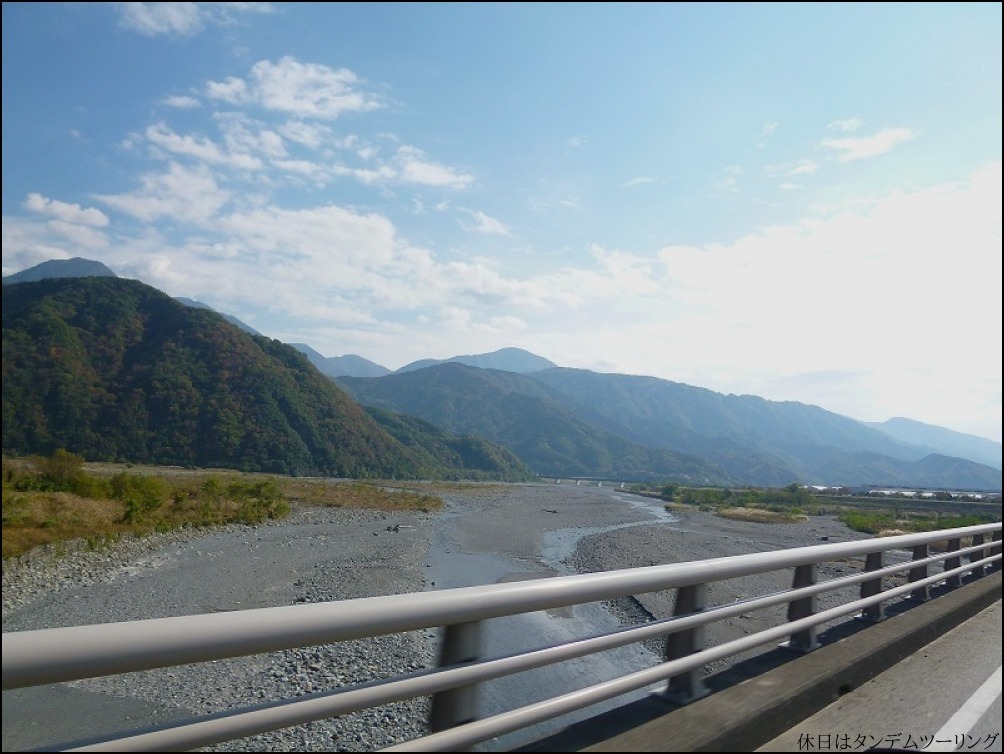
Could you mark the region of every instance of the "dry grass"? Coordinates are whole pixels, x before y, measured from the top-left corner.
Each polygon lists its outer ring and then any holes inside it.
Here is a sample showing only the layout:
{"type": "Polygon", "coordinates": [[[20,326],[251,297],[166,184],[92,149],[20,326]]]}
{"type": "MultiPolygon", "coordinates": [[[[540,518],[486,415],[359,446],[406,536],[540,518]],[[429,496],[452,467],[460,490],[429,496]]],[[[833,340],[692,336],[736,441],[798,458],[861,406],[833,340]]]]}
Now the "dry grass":
{"type": "Polygon", "coordinates": [[[135,527],[122,523],[126,505],[118,501],[85,498],[63,492],[3,494],[2,558],[19,555],[38,546],[71,539],[85,539],[95,544],[135,529],[135,527]]]}
{"type": "MultiPolygon", "coordinates": [[[[669,502],[664,505],[664,509],[670,511],[674,511],[693,510],[693,506],[681,503],[673,502],[669,502]]],[[[655,497],[654,495],[650,497],[655,497]]]]}
{"type": "Polygon", "coordinates": [[[897,529],[883,529],[877,532],[875,536],[878,537],[883,537],[898,536],[907,534],[911,532],[905,530],[896,528],[897,529]]]}
{"type": "Polygon", "coordinates": [[[732,520],[757,523],[793,523],[808,520],[805,515],[779,511],[774,511],[756,508],[748,508],[738,507],[736,508],[722,508],[715,511],[718,516],[732,520]]]}
{"type": "Polygon", "coordinates": [[[285,493],[290,501],[307,505],[331,507],[363,508],[390,511],[414,510],[428,512],[441,508],[443,504],[441,499],[420,489],[408,488],[389,482],[382,483],[341,480],[299,479],[283,479],[281,484],[285,493]]]}

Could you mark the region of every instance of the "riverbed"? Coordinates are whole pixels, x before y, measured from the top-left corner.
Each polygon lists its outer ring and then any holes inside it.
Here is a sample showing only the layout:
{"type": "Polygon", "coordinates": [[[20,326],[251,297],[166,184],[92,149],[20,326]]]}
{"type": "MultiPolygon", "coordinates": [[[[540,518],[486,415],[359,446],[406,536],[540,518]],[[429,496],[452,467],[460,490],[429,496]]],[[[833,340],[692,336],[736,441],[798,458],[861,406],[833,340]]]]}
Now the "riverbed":
{"type": "MultiPolygon", "coordinates": [[[[263,526],[169,535],[96,552],[79,551],[48,559],[43,553],[22,563],[5,564],[3,631],[9,631],[283,605],[466,586],[731,555],[858,537],[829,517],[796,524],[758,524],[729,521],[696,511],[668,512],[659,501],[630,494],[619,487],[565,483],[453,485],[442,494],[446,508],[434,514],[405,514],[296,507],[288,520],[263,526]]],[[[326,689],[427,666],[434,661],[438,637],[432,630],[320,647],[3,693],[3,749],[24,749],[326,689]]],[[[216,746],[220,750],[374,750],[422,734],[429,705],[424,698],[216,746]]],[[[488,621],[483,654],[493,656],[565,641],[620,626],[635,609],[662,618],[672,610],[672,594],[639,595],[632,605],[599,603],[488,621]]],[[[652,665],[660,658],[650,647],[634,646],[483,685],[478,714],[485,716],[652,665]]],[[[482,750],[506,749],[603,708],[596,706],[556,722],[480,745],[482,750]]],[[[721,625],[724,635],[751,632],[763,616],[721,625]]],[[[735,593],[774,584],[736,584],[735,593]]]]}

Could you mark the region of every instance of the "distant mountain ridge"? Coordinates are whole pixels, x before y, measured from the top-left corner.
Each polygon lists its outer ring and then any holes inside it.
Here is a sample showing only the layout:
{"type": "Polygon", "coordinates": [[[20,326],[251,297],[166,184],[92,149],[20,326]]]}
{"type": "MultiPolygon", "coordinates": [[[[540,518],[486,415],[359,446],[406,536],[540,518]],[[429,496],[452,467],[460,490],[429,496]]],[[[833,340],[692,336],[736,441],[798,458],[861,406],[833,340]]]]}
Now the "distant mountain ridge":
{"type": "Polygon", "coordinates": [[[894,417],[884,422],[867,424],[902,442],[928,448],[937,453],[964,458],[988,465],[1000,470],[1002,466],[1002,444],[988,439],[963,433],[901,417],[894,417]]]}
{"type": "Polygon", "coordinates": [[[113,271],[101,262],[78,257],[68,259],[59,259],[49,260],[17,273],[3,277],[3,283],[33,282],[45,279],[71,277],[118,277],[113,271]]]}
{"type": "Polygon", "coordinates": [[[357,355],[352,354],[339,357],[326,357],[305,343],[291,343],[290,345],[306,355],[309,360],[323,373],[331,377],[351,376],[360,377],[377,377],[390,374],[391,370],[357,355]]]}
{"type": "Polygon", "coordinates": [[[228,321],[249,334],[261,336],[262,334],[253,328],[232,315],[219,312],[207,304],[196,300],[184,297],[174,297],[176,301],[180,302],[187,306],[209,310],[218,313],[228,321]]]}
{"type": "Polygon", "coordinates": [[[556,367],[558,366],[549,360],[525,350],[518,348],[508,347],[484,354],[455,356],[447,359],[426,359],[413,362],[398,369],[396,373],[403,373],[425,368],[448,362],[455,362],[478,368],[493,369],[517,373],[528,373],[556,367]]]}
{"type": "Polygon", "coordinates": [[[361,403],[419,417],[451,431],[480,434],[512,449],[538,473],[552,475],[599,475],[621,473],[644,477],[684,474],[718,483],[778,486],[794,481],[839,486],[879,485],[992,490],[1000,490],[1001,470],[902,443],[857,421],[806,404],[773,402],[753,396],[731,396],[655,378],[602,373],[557,367],[523,375],[448,362],[378,378],[340,378],[336,380],[361,403]],[[653,455],[653,451],[672,452],[672,456],[653,455]],[[682,460],[702,462],[688,466],[682,460]]]}

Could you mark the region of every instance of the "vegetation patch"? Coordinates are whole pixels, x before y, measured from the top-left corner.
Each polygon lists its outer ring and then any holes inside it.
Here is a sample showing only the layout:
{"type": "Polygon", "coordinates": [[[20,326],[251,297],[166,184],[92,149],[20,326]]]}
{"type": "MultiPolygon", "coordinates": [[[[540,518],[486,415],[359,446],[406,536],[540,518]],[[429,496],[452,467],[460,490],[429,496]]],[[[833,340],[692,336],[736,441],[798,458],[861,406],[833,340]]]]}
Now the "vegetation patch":
{"type": "Polygon", "coordinates": [[[84,539],[92,550],[103,546],[127,533],[141,535],[157,531],[238,523],[255,524],[287,516],[293,503],[337,507],[429,512],[442,506],[442,499],[426,490],[406,489],[398,483],[373,483],[285,477],[220,470],[203,471],[176,467],[139,466],[128,464],[85,464],[82,457],[59,449],[48,457],[4,458],[2,476],[2,558],[15,557],[41,545],[84,539]]]}
{"type": "Polygon", "coordinates": [[[431,494],[401,487],[392,482],[378,482],[306,480],[294,480],[286,481],[286,489],[292,500],[306,504],[328,507],[366,508],[388,511],[414,511],[429,512],[441,508],[443,504],[440,498],[431,494]]]}
{"type": "Polygon", "coordinates": [[[850,528],[862,532],[884,536],[931,531],[977,525],[994,521],[992,517],[979,514],[962,515],[916,512],[898,515],[888,512],[860,511],[847,511],[837,517],[850,528]]]}
{"type": "Polygon", "coordinates": [[[631,488],[634,493],[663,500],[666,510],[696,509],[730,519],[755,522],[784,523],[804,521],[808,515],[833,516],[853,530],[881,536],[949,529],[1000,521],[1000,502],[979,503],[986,509],[977,512],[958,512],[965,507],[971,510],[977,501],[964,496],[958,500],[947,494],[935,495],[922,499],[898,497],[818,494],[811,489],[795,483],[779,488],[748,487],[736,489],[713,487],[687,487],[670,482],[658,484],[636,484],[631,488]]]}
{"type": "Polygon", "coordinates": [[[808,520],[804,514],[787,511],[770,510],[759,508],[736,507],[718,509],[716,513],[719,517],[741,521],[759,523],[790,523],[808,520]]]}

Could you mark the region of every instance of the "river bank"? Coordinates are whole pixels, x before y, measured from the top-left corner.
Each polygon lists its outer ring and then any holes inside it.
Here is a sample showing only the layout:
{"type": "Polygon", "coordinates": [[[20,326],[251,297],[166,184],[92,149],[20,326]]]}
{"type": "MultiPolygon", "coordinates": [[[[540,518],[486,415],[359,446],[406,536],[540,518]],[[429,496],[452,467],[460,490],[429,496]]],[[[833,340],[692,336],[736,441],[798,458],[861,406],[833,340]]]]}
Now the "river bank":
{"type": "MultiPolygon", "coordinates": [[[[520,485],[485,484],[452,488],[443,494],[446,509],[434,514],[403,515],[365,511],[296,507],[289,519],[256,527],[233,526],[210,532],[161,534],[145,541],[124,541],[105,550],[34,556],[4,565],[3,630],[8,631],[291,604],[499,582],[723,556],[858,537],[830,518],[813,519],[803,524],[758,524],[727,521],[698,511],[669,515],[658,502],[611,488],[542,484],[520,485]]],[[[433,631],[169,669],[4,693],[3,748],[8,750],[85,737],[140,724],[157,723],[310,692],[427,666],[433,659],[438,639],[433,631]],[[64,711],[58,717],[38,713],[56,706],[64,711]]],[[[219,750],[372,750],[421,735],[428,706],[425,699],[215,746],[219,750]]],[[[637,607],[660,618],[671,610],[671,594],[638,595],[637,603],[583,606],[488,623],[485,655],[501,654],[523,645],[538,646],[617,626],[637,607]]],[[[589,664],[571,663],[563,671],[502,680],[482,690],[483,715],[653,664],[659,655],[636,645],[589,664]]],[[[737,619],[724,630],[749,633],[769,615],[737,619]]],[[[765,591],[763,583],[735,585],[737,596],[745,589],[765,591]]],[[[487,750],[507,742],[487,742],[487,750]]]]}

